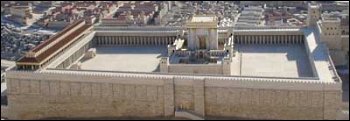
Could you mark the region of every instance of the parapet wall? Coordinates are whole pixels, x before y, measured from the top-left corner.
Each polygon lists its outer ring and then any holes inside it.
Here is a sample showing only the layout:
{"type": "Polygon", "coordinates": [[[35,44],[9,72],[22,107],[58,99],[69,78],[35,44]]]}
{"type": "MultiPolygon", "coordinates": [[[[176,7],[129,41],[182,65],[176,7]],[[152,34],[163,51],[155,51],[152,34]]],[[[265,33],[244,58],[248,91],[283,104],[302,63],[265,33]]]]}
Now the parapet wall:
{"type": "Polygon", "coordinates": [[[197,74],[215,74],[222,75],[223,73],[223,68],[222,64],[207,64],[209,65],[203,64],[169,64],[168,67],[168,73],[175,73],[182,74],[180,73],[186,74],[184,73],[197,74]]]}
{"type": "Polygon", "coordinates": [[[339,110],[341,99],[341,84],[337,83],[323,83],[322,80],[304,79],[283,79],[244,77],[198,76],[184,75],[137,73],[127,73],[105,72],[48,70],[41,72],[21,72],[11,71],[7,73],[8,85],[8,94],[10,114],[9,119],[40,119],[50,117],[63,117],[67,118],[78,117],[119,117],[123,116],[144,117],[167,116],[174,116],[176,108],[180,108],[186,110],[193,111],[203,116],[228,117],[237,117],[255,119],[335,119],[337,111],[339,110]]]}

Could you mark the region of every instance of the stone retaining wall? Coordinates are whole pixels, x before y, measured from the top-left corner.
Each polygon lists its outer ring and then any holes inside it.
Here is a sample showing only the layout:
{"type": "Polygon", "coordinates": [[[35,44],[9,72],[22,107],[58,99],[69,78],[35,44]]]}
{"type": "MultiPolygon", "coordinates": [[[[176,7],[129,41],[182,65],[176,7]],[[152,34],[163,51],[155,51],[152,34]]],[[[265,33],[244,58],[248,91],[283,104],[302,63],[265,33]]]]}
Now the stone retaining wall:
{"type": "Polygon", "coordinates": [[[99,72],[76,72],[74,75],[64,71],[54,72],[47,72],[9,72],[7,77],[8,81],[8,92],[9,108],[11,112],[10,119],[38,119],[52,117],[62,117],[66,118],[79,117],[89,118],[90,117],[119,117],[123,116],[144,117],[169,116],[174,116],[176,109],[181,108],[187,110],[193,111],[205,117],[217,116],[230,117],[239,117],[253,119],[336,119],[337,113],[341,106],[341,83],[305,83],[301,80],[293,82],[255,80],[248,80],[244,78],[232,77],[189,76],[166,75],[156,74],[121,74],[118,76],[111,76],[115,74],[107,73],[103,76],[88,76],[99,72]]]}

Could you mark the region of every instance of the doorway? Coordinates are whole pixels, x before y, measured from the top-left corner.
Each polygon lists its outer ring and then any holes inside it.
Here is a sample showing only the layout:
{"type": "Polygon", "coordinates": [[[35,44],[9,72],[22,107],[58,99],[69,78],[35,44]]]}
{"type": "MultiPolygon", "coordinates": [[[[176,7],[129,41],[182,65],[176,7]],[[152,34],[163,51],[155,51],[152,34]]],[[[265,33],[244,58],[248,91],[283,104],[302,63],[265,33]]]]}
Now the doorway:
{"type": "Polygon", "coordinates": [[[199,42],[199,49],[206,49],[206,37],[204,36],[198,36],[199,42]]]}

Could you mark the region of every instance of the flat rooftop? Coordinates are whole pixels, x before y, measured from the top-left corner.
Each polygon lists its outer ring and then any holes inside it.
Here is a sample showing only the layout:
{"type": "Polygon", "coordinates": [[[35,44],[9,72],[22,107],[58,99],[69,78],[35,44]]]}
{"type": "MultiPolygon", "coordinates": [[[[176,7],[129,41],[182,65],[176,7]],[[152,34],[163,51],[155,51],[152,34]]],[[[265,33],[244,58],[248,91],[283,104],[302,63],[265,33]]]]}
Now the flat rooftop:
{"type": "Polygon", "coordinates": [[[232,71],[232,75],[249,76],[274,77],[287,77],[291,78],[310,77],[314,77],[312,71],[308,57],[306,53],[305,46],[303,45],[236,45],[237,50],[238,49],[239,53],[234,60],[232,66],[233,66],[232,71]]]}
{"type": "Polygon", "coordinates": [[[96,55],[94,58],[86,60],[81,60],[82,64],[82,70],[89,70],[110,71],[121,71],[144,72],[159,72],[159,63],[161,56],[166,56],[167,54],[167,48],[165,47],[153,46],[135,46],[133,47],[97,47],[96,50],[96,55]]]}
{"type": "Polygon", "coordinates": [[[214,22],[215,21],[215,17],[205,16],[201,17],[203,16],[198,17],[200,16],[196,16],[192,18],[191,22],[214,22]]]}

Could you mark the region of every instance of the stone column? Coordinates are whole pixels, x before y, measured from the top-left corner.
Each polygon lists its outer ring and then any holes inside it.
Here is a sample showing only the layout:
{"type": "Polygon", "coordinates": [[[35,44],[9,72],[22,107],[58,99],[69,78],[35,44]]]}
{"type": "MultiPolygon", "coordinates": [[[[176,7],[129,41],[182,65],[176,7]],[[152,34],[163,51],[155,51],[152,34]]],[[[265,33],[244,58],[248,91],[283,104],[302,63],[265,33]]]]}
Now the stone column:
{"type": "Polygon", "coordinates": [[[104,43],[104,38],[106,37],[102,36],[101,35],[100,44],[101,45],[105,44],[104,43]]]}
{"type": "Polygon", "coordinates": [[[170,37],[167,37],[167,45],[171,44],[170,43],[170,37]]]}
{"type": "Polygon", "coordinates": [[[281,41],[277,39],[277,36],[275,35],[273,35],[273,40],[279,42],[280,45],[281,43],[281,41]]]}
{"type": "Polygon", "coordinates": [[[202,116],[205,116],[205,103],[204,90],[205,92],[204,88],[205,84],[204,79],[194,79],[194,86],[193,84],[194,88],[194,109],[196,113],[202,116]]]}
{"type": "Polygon", "coordinates": [[[114,38],[116,41],[116,45],[119,45],[119,38],[120,37],[116,36],[114,38]]]}
{"type": "Polygon", "coordinates": [[[273,35],[269,35],[271,40],[274,41],[275,44],[277,44],[277,40],[273,38],[275,37],[273,35]]]}
{"type": "Polygon", "coordinates": [[[281,44],[281,41],[277,40],[275,37],[275,35],[272,35],[273,39],[276,43],[277,44],[281,44]]]}
{"type": "Polygon", "coordinates": [[[122,40],[122,45],[126,45],[124,36],[123,35],[120,39],[122,40]]]}
{"type": "Polygon", "coordinates": [[[295,41],[292,40],[291,35],[288,35],[288,40],[293,42],[295,45],[295,41]]]}
{"type": "Polygon", "coordinates": [[[135,37],[134,35],[134,40],[137,41],[138,45],[141,45],[141,41],[138,40],[136,35],[135,37]]]}
{"type": "Polygon", "coordinates": [[[128,42],[126,36],[123,36],[124,45],[128,45],[128,42]]]}
{"type": "Polygon", "coordinates": [[[135,45],[139,45],[139,43],[135,38],[135,36],[133,36],[131,37],[135,44],[135,45]]]}
{"type": "Polygon", "coordinates": [[[294,38],[299,42],[297,43],[301,44],[301,42],[298,36],[300,35],[294,35],[294,38]]]}
{"type": "Polygon", "coordinates": [[[108,36],[105,36],[104,45],[108,45],[108,36]]]}
{"type": "Polygon", "coordinates": [[[127,36],[127,40],[129,44],[129,45],[133,45],[133,43],[130,37],[131,36],[127,36]]]}
{"type": "Polygon", "coordinates": [[[136,38],[137,41],[140,41],[140,44],[143,45],[144,45],[144,41],[141,39],[140,38],[138,35],[136,38]]]}
{"type": "Polygon", "coordinates": [[[153,42],[151,37],[147,36],[147,38],[150,43],[150,45],[153,45],[153,42]]]}
{"type": "Polygon", "coordinates": [[[121,45],[122,43],[119,35],[118,37],[117,35],[118,45],[121,45]]]}
{"type": "Polygon", "coordinates": [[[303,44],[304,41],[304,39],[303,35],[300,35],[299,37],[303,44]]]}
{"type": "Polygon", "coordinates": [[[173,116],[175,113],[175,99],[174,92],[175,94],[174,87],[174,78],[170,78],[172,79],[168,79],[164,80],[164,116],[173,116]]]}
{"type": "Polygon", "coordinates": [[[100,37],[98,35],[96,38],[96,45],[98,46],[100,42],[100,37]]]}
{"type": "Polygon", "coordinates": [[[148,44],[149,46],[149,42],[147,38],[146,37],[142,37],[144,40],[147,46],[148,44]]]}
{"type": "Polygon", "coordinates": [[[111,41],[112,41],[111,45],[115,45],[115,41],[114,36],[111,36],[111,41]]]}
{"type": "Polygon", "coordinates": [[[300,35],[295,35],[296,40],[298,40],[299,44],[302,44],[301,38],[300,40],[298,36],[300,35]]]}
{"type": "Polygon", "coordinates": [[[290,41],[294,44],[296,43],[294,42],[296,41],[292,40],[291,35],[288,35],[288,40],[290,41]]]}
{"type": "Polygon", "coordinates": [[[105,36],[105,45],[108,45],[109,43],[109,38],[108,37],[110,36],[105,36]]]}
{"type": "Polygon", "coordinates": [[[120,44],[120,45],[124,45],[124,40],[122,36],[119,36],[120,44]]]}
{"type": "Polygon", "coordinates": [[[135,41],[133,40],[132,36],[128,36],[128,38],[130,42],[131,45],[136,45],[135,41]]]}
{"type": "Polygon", "coordinates": [[[109,45],[113,45],[113,40],[112,36],[109,36],[109,42],[110,40],[109,45]]]}
{"type": "Polygon", "coordinates": [[[110,40],[109,36],[106,36],[106,45],[109,45],[110,44],[110,40]]]}
{"type": "Polygon", "coordinates": [[[245,38],[244,34],[243,36],[242,34],[242,42],[243,44],[247,44],[245,38]]]}

